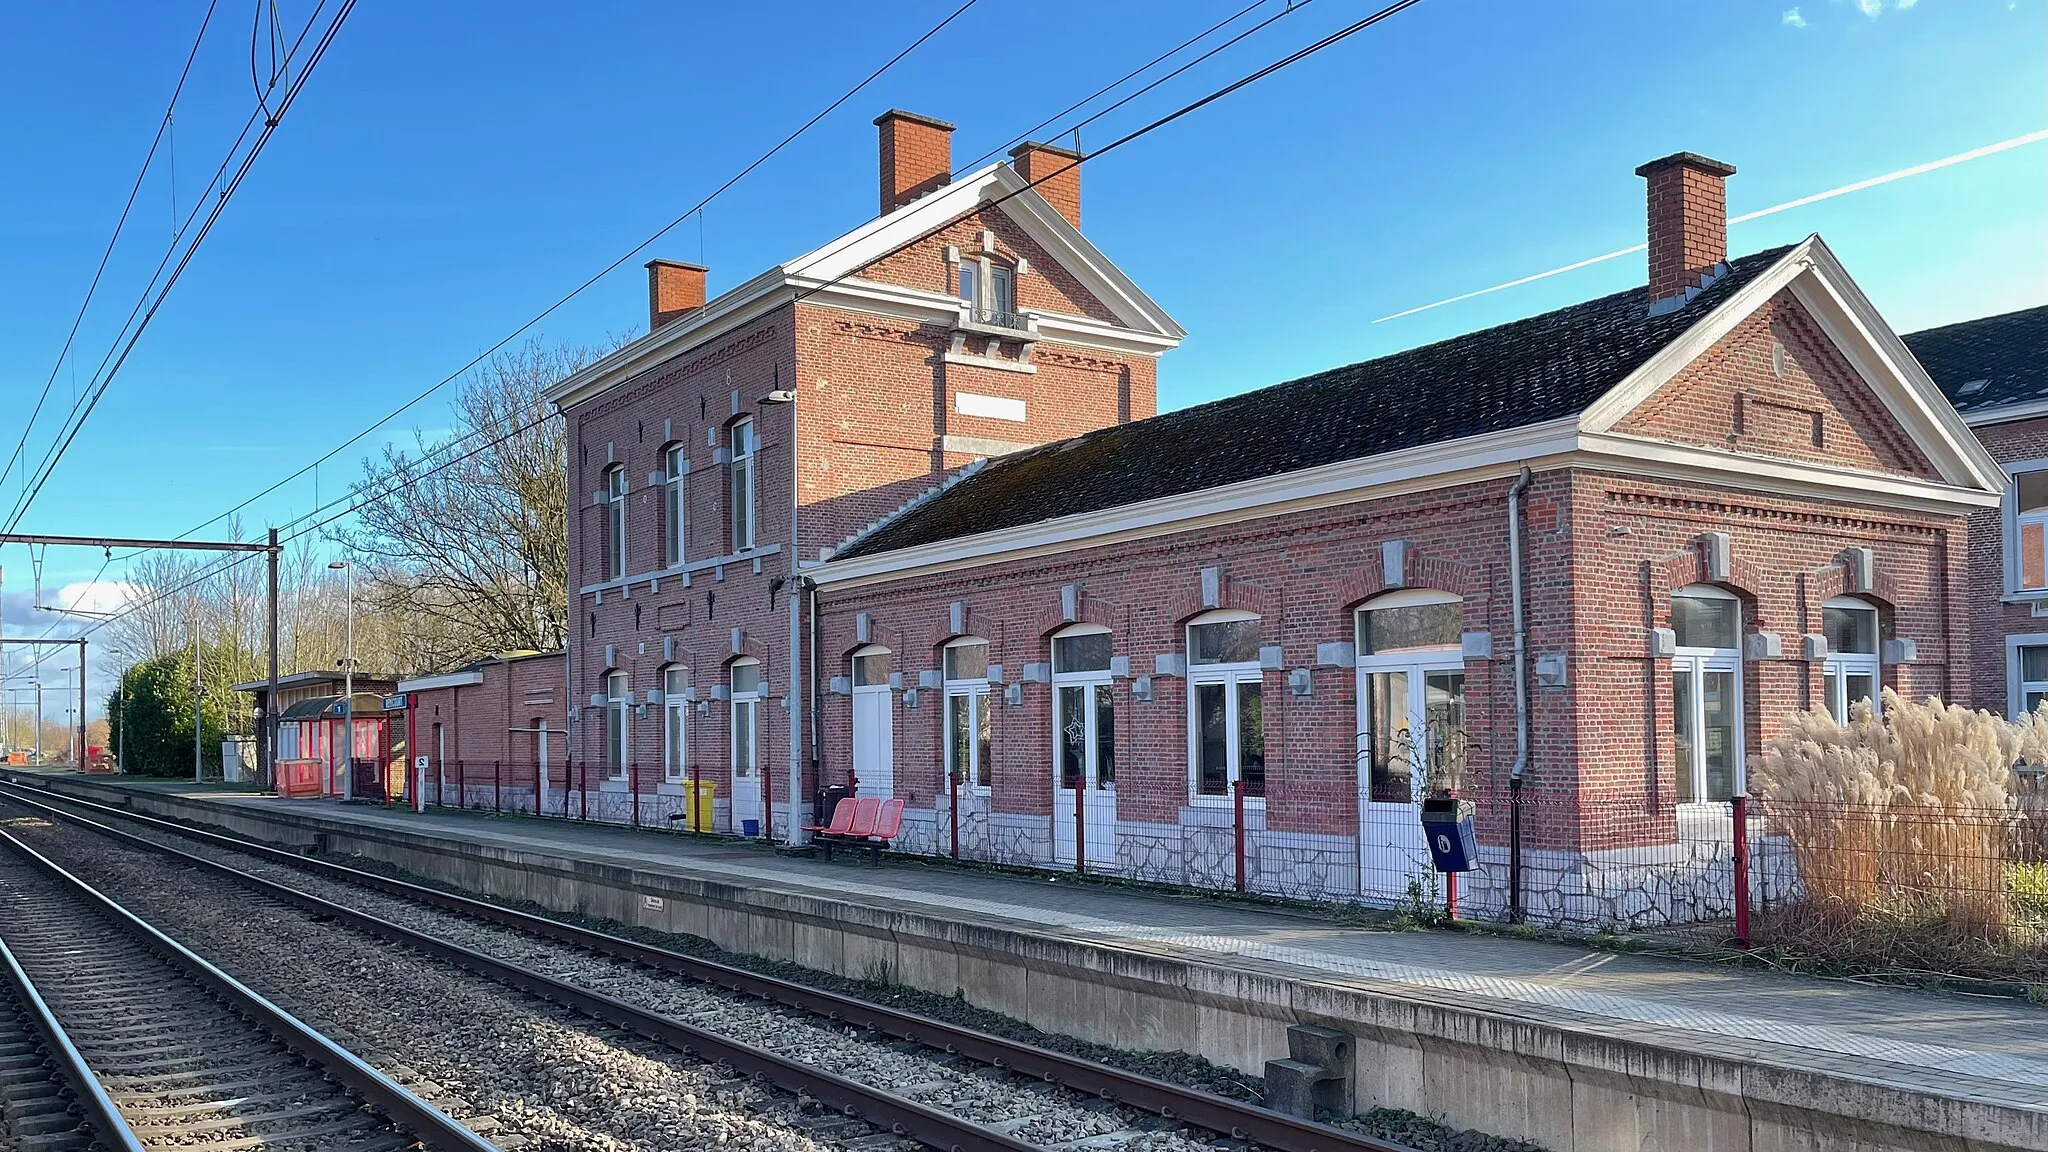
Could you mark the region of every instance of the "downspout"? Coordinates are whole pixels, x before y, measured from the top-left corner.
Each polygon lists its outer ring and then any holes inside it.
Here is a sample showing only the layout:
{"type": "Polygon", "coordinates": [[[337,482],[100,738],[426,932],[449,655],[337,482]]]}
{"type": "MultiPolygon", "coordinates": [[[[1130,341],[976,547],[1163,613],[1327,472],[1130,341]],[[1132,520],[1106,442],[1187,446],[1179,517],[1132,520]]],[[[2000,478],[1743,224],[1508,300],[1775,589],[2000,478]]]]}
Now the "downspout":
{"type": "Polygon", "coordinates": [[[808,596],[808,649],[810,686],[808,744],[809,767],[814,786],[821,796],[824,786],[819,764],[820,738],[819,734],[821,691],[820,667],[818,657],[817,583],[805,577],[803,590],[808,596]]]}
{"type": "Polygon", "coordinates": [[[1520,923],[1524,916],[1522,903],[1521,794],[1530,757],[1530,710],[1526,670],[1527,635],[1522,555],[1522,497],[1534,477],[1525,465],[1508,491],[1507,502],[1509,529],[1509,569],[1513,638],[1513,668],[1516,720],[1516,754],[1509,775],[1509,921],[1520,923]]]}

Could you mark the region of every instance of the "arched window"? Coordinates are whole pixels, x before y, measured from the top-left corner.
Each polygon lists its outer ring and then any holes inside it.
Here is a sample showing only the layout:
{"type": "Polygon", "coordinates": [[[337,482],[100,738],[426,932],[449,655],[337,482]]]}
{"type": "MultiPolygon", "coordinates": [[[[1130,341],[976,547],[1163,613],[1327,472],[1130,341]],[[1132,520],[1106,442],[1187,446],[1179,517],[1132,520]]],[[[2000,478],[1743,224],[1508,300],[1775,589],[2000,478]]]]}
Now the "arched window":
{"type": "Polygon", "coordinates": [[[629,756],[629,710],[631,698],[627,673],[613,670],[605,678],[606,717],[605,738],[605,761],[609,777],[613,779],[625,779],[628,770],[629,756]]]}
{"type": "Polygon", "coordinates": [[[612,579],[620,579],[626,575],[627,552],[626,539],[626,502],[627,486],[624,465],[615,463],[606,471],[606,552],[608,576],[612,579]]]}
{"type": "Polygon", "coordinates": [[[687,524],[685,498],[685,479],[689,467],[682,444],[673,443],[665,447],[663,455],[665,560],[668,567],[680,566],[686,560],[686,536],[687,524]]]}
{"type": "Polygon", "coordinates": [[[1463,776],[1466,760],[1462,598],[1452,593],[1430,589],[1399,589],[1374,598],[1360,607],[1355,619],[1359,747],[1368,802],[1396,806],[1377,819],[1398,822],[1403,829],[1414,819],[1411,807],[1433,788],[1452,788],[1463,776]]]}
{"type": "Polygon", "coordinates": [[[731,520],[731,550],[736,553],[750,550],[755,546],[756,532],[755,500],[756,494],[756,460],[759,444],[754,422],[750,419],[743,419],[733,424],[730,430],[729,465],[731,520]]]}
{"type": "Polygon", "coordinates": [[[852,694],[853,775],[859,797],[893,797],[893,730],[892,651],[880,645],[867,645],[857,650],[851,658],[853,687],[852,694]]]}
{"type": "Polygon", "coordinates": [[[984,638],[967,636],[950,641],[942,650],[947,770],[962,784],[981,789],[992,787],[992,726],[989,708],[989,644],[984,638]]]}
{"type": "Polygon", "coordinates": [[[1838,723],[1848,723],[1851,705],[1860,700],[1869,700],[1874,710],[1879,704],[1879,612],[1873,605],[1852,597],[1834,597],[1823,604],[1823,632],[1828,648],[1824,669],[1824,705],[1838,723]]]}
{"type": "Polygon", "coordinates": [[[1259,660],[1259,616],[1250,612],[1223,610],[1200,615],[1187,625],[1190,714],[1190,775],[1194,796],[1226,797],[1240,780],[1248,797],[1264,795],[1264,730],[1262,673],[1259,660]]]}
{"type": "Polygon", "coordinates": [[[1743,736],[1742,715],[1741,602],[1731,593],[1710,585],[1692,585],[1673,592],[1670,624],[1677,644],[1672,666],[1678,800],[1684,802],[1728,800],[1742,787],[1743,736]]]}
{"type": "Polygon", "coordinates": [[[760,687],[760,665],[758,660],[748,657],[734,661],[730,668],[731,704],[731,774],[736,779],[752,779],[757,775],[759,764],[758,731],[758,711],[760,687]]]}
{"type": "Polygon", "coordinates": [[[672,784],[686,779],[688,766],[687,726],[689,669],[680,665],[671,665],[663,670],[664,758],[664,779],[672,784]]]}

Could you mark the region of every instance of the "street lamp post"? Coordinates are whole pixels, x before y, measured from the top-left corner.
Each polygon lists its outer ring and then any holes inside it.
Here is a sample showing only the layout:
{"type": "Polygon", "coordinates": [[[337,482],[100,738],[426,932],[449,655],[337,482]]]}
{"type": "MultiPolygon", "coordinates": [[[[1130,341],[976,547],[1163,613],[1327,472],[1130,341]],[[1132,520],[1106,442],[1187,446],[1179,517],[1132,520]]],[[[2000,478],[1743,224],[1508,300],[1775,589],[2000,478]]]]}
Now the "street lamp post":
{"type": "Polygon", "coordinates": [[[789,604],[788,669],[789,687],[785,698],[788,702],[790,743],[788,796],[790,805],[787,844],[794,848],[807,843],[801,816],[803,765],[803,714],[798,519],[800,500],[800,456],[798,440],[797,395],[795,389],[777,387],[761,399],[763,405],[786,405],[790,411],[789,430],[791,497],[790,510],[788,600],[789,604]]]}
{"type": "Polygon", "coordinates": [[[344,672],[344,752],[343,795],[344,801],[353,799],[354,732],[353,727],[353,669],[355,661],[353,649],[353,566],[350,560],[336,560],[329,563],[329,568],[343,570],[347,576],[344,672]]]}

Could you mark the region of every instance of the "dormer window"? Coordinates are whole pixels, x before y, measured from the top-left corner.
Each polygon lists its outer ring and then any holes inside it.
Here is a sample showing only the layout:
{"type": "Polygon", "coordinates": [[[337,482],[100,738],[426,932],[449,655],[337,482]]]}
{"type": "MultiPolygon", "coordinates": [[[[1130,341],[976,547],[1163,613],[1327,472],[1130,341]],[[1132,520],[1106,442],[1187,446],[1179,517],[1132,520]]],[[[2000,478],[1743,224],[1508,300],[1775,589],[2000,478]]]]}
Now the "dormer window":
{"type": "Polygon", "coordinates": [[[958,296],[967,307],[970,321],[975,324],[1010,329],[1025,329],[1026,321],[1016,313],[1015,284],[1019,269],[984,252],[980,255],[963,255],[958,262],[955,280],[958,296]]]}

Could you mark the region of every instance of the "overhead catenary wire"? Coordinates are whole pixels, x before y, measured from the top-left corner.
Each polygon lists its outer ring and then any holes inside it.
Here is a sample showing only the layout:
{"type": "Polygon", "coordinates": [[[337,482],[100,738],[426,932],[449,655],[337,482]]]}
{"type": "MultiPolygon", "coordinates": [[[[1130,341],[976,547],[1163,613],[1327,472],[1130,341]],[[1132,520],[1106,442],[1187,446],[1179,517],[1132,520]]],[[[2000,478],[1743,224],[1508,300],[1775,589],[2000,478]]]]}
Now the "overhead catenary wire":
{"type": "Polygon", "coordinates": [[[21,436],[4,468],[0,468],[0,482],[10,474],[26,448],[27,440],[65,362],[70,356],[83,320],[93,300],[158,150],[171,130],[173,114],[219,1],[212,0],[209,4],[148,149],[90,281],[51,371],[32,409],[21,436]]]}
{"type": "MultiPolygon", "coordinates": [[[[195,236],[186,244],[183,253],[152,300],[146,290],[138,305],[148,304],[125,344],[106,366],[87,393],[90,398],[77,413],[68,433],[60,435],[38,470],[38,475],[7,520],[6,531],[12,532],[54,472],[57,465],[102,398],[168,296],[273,135],[286,110],[294,102],[356,4],[356,0],[345,0],[309,55],[306,65],[292,82],[226,186],[221,191],[195,236]]],[[[317,7],[306,31],[319,16],[317,7]]],[[[231,150],[223,172],[235,153],[231,150]]]]}
{"type": "MultiPolygon", "coordinates": [[[[990,207],[1014,197],[1086,161],[1096,159],[1179,120],[1258,81],[1330,47],[1421,2],[1417,0],[1397,0],[1371,14],[1121,136],[1082,159],[1071,162],[989,202],[990,207]]],[[[329,503],[322,510],[344,504],[351,505],[324,519],[312,520],[312,513],[296,518],[297,531],[280,535],[280,544],[295,540],[349,515],[396,488],[366,496],[359,490],[329,503]]],[[[245,555],[231,558],[179,585],[161,591],[84,630],[87,634],[97,631],[127,613],[157,603],[251,558],[245,555]]],[[[413,485],[469,457],[523,433],[554,417],[546,414],[497,435],[490,442],[443,461],[424,472],[411,473],[397,482],[397,486],[413,485]]],[[[852,275],[851,271],[797,293],[792,300],[802,300],[852,275]]],[[[926,238],[944,229],[943,224],[918,238],[926,238]]]]}
{"type": "Polygon", "coordinates": [[[715,199],[787,148],[790,144],[972,8],[980,1],[966,0],[929,29],[685,211],[661,227],[452,372],[315,459],[225,511],[194,526],[177,538],[191,535],[242,510],[320,466],[460,378],[690,218],[699,214],[715,199]]]}

